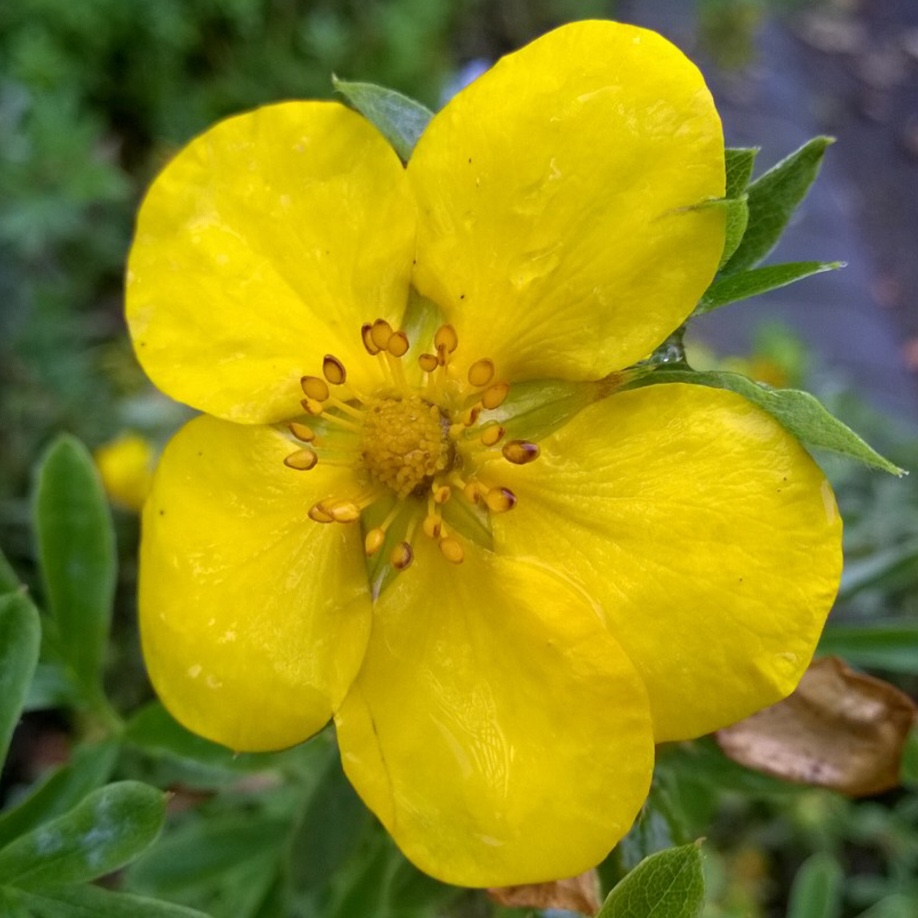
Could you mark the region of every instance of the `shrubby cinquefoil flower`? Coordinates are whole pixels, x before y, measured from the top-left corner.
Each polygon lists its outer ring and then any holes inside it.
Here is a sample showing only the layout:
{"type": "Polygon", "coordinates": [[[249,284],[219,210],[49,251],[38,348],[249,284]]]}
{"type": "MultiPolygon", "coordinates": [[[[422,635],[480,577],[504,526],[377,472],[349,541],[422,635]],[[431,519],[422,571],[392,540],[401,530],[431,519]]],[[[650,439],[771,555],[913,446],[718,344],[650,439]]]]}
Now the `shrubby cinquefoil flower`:
{"type": "Polygon", "coordinates": [[[161,389],[205,413],[178,432],[163,456],[144,514],[140,596],[143,646],[152,679],[167,708],[190,729],[237,750],[275,750],[307,739],[334,717],[346,775],[410,859],[433,875],[465,885],[508,885],[573,875],[599,861],[629,828],[647,793],[655,742],[697,737],[788,695],[807,666],[839,580],[840,524],[832,493],[810,456],[772,419],[730,391],[664,384],[622,391],[623,370],[641,360],[686,318],[715,273],[724,242],[723,212],[694,206],[725,192],[721,123],[699,72],[677,49],[652,32],[607,22],[582,22],[559,29],[500,62],[436,114],[405,167],[370,123],[338,103],[291,101],[228,119],[192,142],[159,175],[141,209],[128,272],[128,319],[139,359],[161,389]]]}

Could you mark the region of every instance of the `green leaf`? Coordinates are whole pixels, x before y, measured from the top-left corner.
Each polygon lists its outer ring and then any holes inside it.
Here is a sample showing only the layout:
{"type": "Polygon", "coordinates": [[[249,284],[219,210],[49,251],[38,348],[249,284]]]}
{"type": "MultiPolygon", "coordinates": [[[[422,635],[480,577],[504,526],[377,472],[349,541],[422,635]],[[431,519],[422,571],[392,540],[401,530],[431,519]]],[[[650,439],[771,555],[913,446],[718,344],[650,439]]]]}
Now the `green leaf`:
{"type": "Polygon", "coordinates": [[[918,578],[918,542],[908,541],[885,550],[871,552],[867,557],[846,561],[839,592],[839,598],[849,598],[861,590],[878,586],[887,591],[906,589],[912,586],[918,578]]]}
{"type": "Polygon", "coordinates": [[[728,198],[723,201],[726,211],[725,238],[724,247],[719,265],[721,267],[728,262],[741,243],[747,229],[749,217],[748,202],[748,196],[744,194],[736,198],[728,198]]]}
{"type": "Polygon", "coordinates": [[[33,502],[34,526],[38,543],[38,553],[50,611],[58,626],[61,650],[81,685],[90,696],[100,695],[103,659],[108,637],[116,575],[116,559],[113,525],[101,482],[88,450],[75,438],[66,435],[57,439],[46,452],[39,466],[33,502]]]}
{"type": "Polygon", "coordinates": [[[168,902],[108,890],[95,886],[66,887],[36,894],[32,892],[16,891],[15,898],[29,909],[28,913],[36,918],[210,918],[206,913],[168,902]]]}
{"type": "Polygon", "coordinates": [[[2,551],[0,549],[0,594],[17,591],[21,585],[18,577],[2,551]]]}
{"type": "Polygon", "coordinates": [[[906,473],[880,455],[854,432],[827,411],[815,397],[806,392],[790,389],[775,389],[753,381],[740,374],[717,371],[698,372],[684,368],[672,368],[664,366],[637,381],[637,385],[679,382],[730,390],[741,395],[770,414],[800,441],[812,447],[829,450],[898,476],[906,473]]]}
{"type": "Polygon", "coordinates": [[[836,655],[859,667],[880,669],[907,674],[918,674],[918,623],[890,621],[886,622],[873,622],[863,625],[843,625],[829,624],[819,641],[819,653],[829,655],[836,655]]]}
{"type": "Polygon", "coordinates": [[[704,883],[700,850],[695,843],[659,852],[645,859],[614,888],[605,901],[597,918],[699,918],[704,906],[704,883]]]}
{"type": "Polygon", "coordinates": [[[719,277],[711,284],[700,300],[692,315],[700,315],[734,302],[783,287],[810,276],[844,267],[844,262],[819,262],[811,261],[788,263],[768,266],[719,277]]]}
{"type": "Polygon", "coordinates": [[[798,871],[791,888],[787,918],[838,918],[841,914],[841,900],[843,877],[842,868],[833,857],[825,853],[817,853],[805,861],[798,871]]]}
{"type": "Polygon", "coordinates": [[[362,82],[345,82],[332,77],[333,86],[351,105],[374,125],[390,143],[403,162],[407,162],[417,142],[433,115],[425,106],[395,91],[374,84],[362,82]]]}
{"type": "Polygon", "coordinates": [[[152,843],[160,831],[165,813],[165,795],[155,788],[135,781],[125,781],[109,785],[92,793],[69,812],[40,826],[10,843],[0,853],[0,883],[24,889],[45,889],[89,881],[112,872],[133,859],[152,843]]]}
{"type": "Polygon", "coordinates": [[[107,742],[78,748],[69,763],[57,769],[32,790],[18,805],[0,815],[0,848],[44,822],[67,812],[94,790],[108,780],[114,766],[119,750],[117,743],[107,742]]]}
{"type": "Polygon", "coordinates": [[[4,761],[13,732],[18,722],[26,695],[38,660],[41,636],[40,620],[37,610],[24,593],[6,593],[0,597],[0,765],[4,761]]]}
{"type": "MultiPolygon", "coordinates": [[[[44,710],[56,708],[78,708],[80,701],[79,693],[71,677],[69,677],[63,665],[55,660],[39,661],[30,685],[24,704],[24,711],[44,710]]],[[[43,637],[47,644],[48,638],[47,631],[43,637]]]]}
{"type": "Polygon", "coordinates": [[[752,174],[759,148],[726,148],[725,153],[726,185],[725,198],[739,198],[746,189],[752,174]]]}
{"type": "Polygon", "coordinates": [[[808,142],[748,186],[749,223],[741,244],[724,268],[723,273],[735,273],[752,267],[764,258],[776,245],[794,211],[805,197],[819,170],[826,150],[834,139],[826,137],[817,137],[808,142]]]}

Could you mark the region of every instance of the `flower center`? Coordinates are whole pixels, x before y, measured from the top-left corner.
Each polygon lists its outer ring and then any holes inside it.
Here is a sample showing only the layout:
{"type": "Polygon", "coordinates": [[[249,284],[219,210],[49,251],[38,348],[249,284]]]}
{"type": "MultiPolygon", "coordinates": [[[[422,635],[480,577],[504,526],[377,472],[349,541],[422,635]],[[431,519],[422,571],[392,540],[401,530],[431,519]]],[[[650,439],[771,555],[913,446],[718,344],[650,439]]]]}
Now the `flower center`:
{"type": "Polygon", "coordinates": [[[372,393],[361,392],[349,382],[344,364],[330,354],[323,359],[322,376],[302,377],[304,419],[289,424],[290,433],[301,445],[284,460],[292,470],[309,471],[320,462],[351,467],[355,472],[355,493],[331,496],[310,507],[308,515],[315,523],[363,523],[366,556],[373,558],[385,548],[391,568],[403,571],[414,559],[412,543],[416,530],[436,541],[445,560],[460,564],[465,556],[464,542],[489,529],[489,514],[507,512],[516,505],[516,497],[509,489],[484,482],[493,480],[487,469],[492,461],[501,459],[523,465],[539,457],[539,446],[524,440],[505,440],[506,429],[492,416],[509,395],[509,383],[497,379],[494,363],[488,357],[475,361],[463,376],[456,371],[451,358],[460,344],[453,326],[443,325],[435,332],[432,350],[418,354],[413,375],[403,363],[410,350],[407,336],[380,319],[360,329],[366,353],[379,360],[379,387],[372,393]],[[450,505],[454,492],[460,496],[450,505]]]}

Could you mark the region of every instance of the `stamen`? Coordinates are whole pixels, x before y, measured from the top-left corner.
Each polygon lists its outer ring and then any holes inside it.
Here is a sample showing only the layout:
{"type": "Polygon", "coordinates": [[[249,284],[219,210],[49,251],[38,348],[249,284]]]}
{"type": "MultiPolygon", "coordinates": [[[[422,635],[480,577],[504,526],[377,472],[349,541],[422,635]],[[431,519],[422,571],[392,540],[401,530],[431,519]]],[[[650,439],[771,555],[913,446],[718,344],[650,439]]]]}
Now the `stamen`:
{"type": "Polygon", "coordinates": [[[443,556],[450,562],[456,564],[462,563],[464,559],[464,551],[459,541],[451,537],[445,537],[439,541],[438,546],[443,556]]]}
{"type": "Polygon", "coordinates": [[[288,429],[295,438],[303,442],[310,442],[314,441],[316,436],[313,430],[309,427],[301,423],[293,422],[288,425],[288,429]]]}
{"type": "Polygon", "coordinates": [[[422,528],[425,535],[430,538],[438,538],[441,532],[442,526],[442,518],[437,514],[430,514],[426,516],[422,524],[422,528]]]}
{"type": "Polygon", "coordinates": [[[505,382],[501,382],[491,386],[482,393],[481,398],[481,403],[484,408],[490,410],[497,408],[504,402],[509,392],[509,384],[505,382]]]}
{"type": "Polygon", "coordinates": [[[332,517],[337,522],[354,522],[359,519],[361,509],[359,505],[352,501],[345,500],[332,503],[322,501],[323,507],[332,517]]]}
{"type": "Polygon", "coordinates": [[[381,528],[375,528],[368,531],[365,538],[365,552],[367,556],[371,556],[380,550],[385,541],[385,531],[381,528]]]}
{"type": "MultiPolygon", "coordinates": [[[[484,427],[480,435],[480,442],[487,447],[493,447],[504,437],[506,430],[503,426],[495,422],[492,422],[484,427]]],[[[510,441],[513,442],[522,442],[520,441],[510,441]]]]}
{"type": "Polygon", "coordinates": [[[458,348],[458,336],[453,326],[449,324],[444,324],[437,329],[434,338],[434,344],[438,351],[442,348],[448,353],[452,353],[458,348]]]}
{"type": "Polygon", "coordinates": [[[489,358],[484,358],[473,363],[468,370],[468,381],[470,385],[477,388],[481,388],[488,385],[491,381],[494,375],[495,370],[493,362],[489,358]]]}
{"type": "Polygon", "coordinates": [[[328,403],[341,411],[358,420],[363,420],[364,415],[363,411],[333,396],[329,396],[328,403]]]}
{"type": "Polygon", "coordinates": [[[389,323],[383,319],[377,319],[370,328],[370,337],[378,352],[386,350],[390,339],[393,334],[393,330],[389,323]]]}
{"type": "Polygon", "coordinates": [[[519,465],[527,464],[538,458],[540,454],[540,449],[538,445],[529,441],[519,440],[509,440],[502,448],[502,454],[509,462],[519,465]]]}
{"type": "Polygon", "coordinates": [[[323,379],[313,376],[305,376],[301,378],[301,386],[307,398],[322,402],[328,399],[330,393],[327,383],[323,379]]]}
{"type": "Polygon", "coordinates": [[[394,548],[390,556],[390,561],[397,570],[402,571],[409,567],[413,560],[414,556],[413,550],[409,542],[403,541],[394,548]]]}
{"type": "Polygon", "coordinates": [[[400,358],[406,354],[409,348],[409,341],[406,334],[403,331],[393,332],[387,343],[386,348],[387,352],[396,358],[400,358]]]}
{"type": "Polygon", "coordinates": [[[346,380],[346,370],[343,364],[337,358],[329,354],[323,358],[323,374],[328,382],[333,385],[342,385],[346,380]]]}
{"type": "Polygon", "coordinates": [[[419,356],[418,361],[419,365],[424,372],[430,373],[436,370],[439,365],[439,362],[437,356],[429,353],[424,353],[419,356]]]}
{"type": "Polygon", "coordinates": [[[331,523],[335,521],[334,517],[326,510],[321,501],[308,509],[308,515],[311,520],[320,523],[331,523]]]}
{"type": "Polygon", "coordinates": [[[370,355],[374,356],[380,352],[381,348],[377,347],[372,338],[372,325],[369,323],[364,323],[361,328],[361,338],[365,348],[370,355]]]}
{"type": "Polygon", "coordinates": [[[451,488],[447,485],[440,485],[433,490],[433,499],[435,503],[441,505],[447,502],[451,496],[451,488]]]}
{"type": "Polygon", "coordinates": [[[304,448],[296,451],[285,457],[284,464],[288,467],[295,470],[308,471],[315,467],[318,461],[318,454],[312,449],[308,448],[304,448]]]}
{"type": "Polygon", "coordinates": [[[464,426],[469,427],[473,426],[477,421],[482,407],[478,405],[474,405],[463,414],[462,422],[464,426]]]}
{"type": "Polygon", "coordinates": [[[312,398],[308,398],[301,400],[300,404],[304,408],[305,412],[313,416],[318,416],[323,414],[324,408],[323,404],[319,401],[312,398]]]}
{"type": "Polygon", "coordinates": [[[486,505],[492,512],[499,513],[506,512],[512,509],[517,504],[517,499],[513,492],[506,488],[494,488],[487,491],[484,498],[486,505]]]}
{"type": "MultiPolygon", "coordinates": [[[[317,402],[311,402],[311,400],[305,399],[300,402],[307,413],[317,416],[321,415],[323,421],[354,433],[360,433],[362,429],[361,426],[331,413],[324,413],[322,404],[317,402]]],[[[338,400],[330,400],[334,403],[338,400]]]]}

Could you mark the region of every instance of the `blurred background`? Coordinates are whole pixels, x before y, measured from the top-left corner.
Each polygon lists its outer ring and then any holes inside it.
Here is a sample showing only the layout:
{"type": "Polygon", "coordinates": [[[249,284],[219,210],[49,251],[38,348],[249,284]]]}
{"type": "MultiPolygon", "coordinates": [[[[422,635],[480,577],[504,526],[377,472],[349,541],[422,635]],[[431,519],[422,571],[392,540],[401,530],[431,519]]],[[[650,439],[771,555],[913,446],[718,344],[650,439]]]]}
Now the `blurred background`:
{"type": "MultiPolygon", "coordinates": [[[[122,274],[136,207],[152,176],[184,142],[223,116],[278,99],[332,96],[330,76],[382,83],[437,108],[449,93],[489,62],[564,21],[589,17],[616,18],[656,28],[679,45],[704,68],[724,118],[728,144],[761,146],[759,173],[820,132],[837,137],[819,181],[774,258],[781,260],[845,260],[848,267],[705,317],[693,326],[688,349],[693,365],[733,367],[774,385],[806,386],[902,467],[918,470],[918,3],[911,0],[313,0],[6,0],[0,3],[0,546],[26,581],[35,571],[28,498],[32,465],[53,434],[68,430],[96,449],[130,432],[157,449],[187,414],[151,388],[133,358],[122,318],[122,274]]],[[[826,851],[845,874],[844,915],[918,916],[918,798],[912,788],[857,804],[822,792],[730,796],[730,775],[722,788],[697,791],[714,849],[710,915],[784,915],[793,876],[809,851],[826,851]]],[[[847,523],[848,580],[835,616],[840,621],[918,622],[918,494],[914,483],[825,459],[847,523]]],[[[137,489],[129,482],[116,513],[122,564],[109,691],[125,709],[148,697],[133,628],[137,489]]],[[[64,755],[73,727],[68,718],[37,714],[18,737],[7,781],[26,781],[64,755]]],[[[918,662],[893,664],[889,658],[872,668],[916,694],[918,662]]],[[[145,466],[150,459],[141,445],[131,461],[145,466]]]]}

